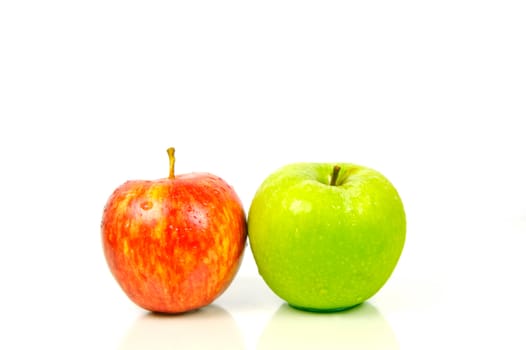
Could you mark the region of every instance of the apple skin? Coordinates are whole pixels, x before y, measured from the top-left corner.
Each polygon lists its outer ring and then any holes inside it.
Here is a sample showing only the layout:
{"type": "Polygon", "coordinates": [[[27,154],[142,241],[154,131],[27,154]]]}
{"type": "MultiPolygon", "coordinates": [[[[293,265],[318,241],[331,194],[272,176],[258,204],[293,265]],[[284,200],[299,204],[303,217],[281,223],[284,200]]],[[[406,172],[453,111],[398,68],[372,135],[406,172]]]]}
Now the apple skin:
{"type": "Polygon", "coordinates": [[[381,173],[369,168],[352,164],[339,164],[341,175],[336,174],[336,184],[330,185],[335,164],[323,163],[294,163],[281,168],[265,179],[254,196],[248,215],[249,242],[260,274],[270,288],[280,297],[296,308],[314,311],[338,311],[360,304],[375,294],[385,283],[392,273],[401,255],[405,240],[406,228],[406,216],[400,196],[394,186],[381,173]]]}
{"type": "Polygon", "coordinates": [[[108,200],[103,213],[101,228],[104,253],[110,270],[120,286],[130,299],[145,310],[164,313],[180,313],[199,308],[212,303],[229,285],[238,271],[243,255],[247,234],[246,217],[240,200],[233,189],[223,179],[208,173],[194,173],[173,176],[173,169],[170,177],[153,181],[128,181],[116,189],[108,200]]]}

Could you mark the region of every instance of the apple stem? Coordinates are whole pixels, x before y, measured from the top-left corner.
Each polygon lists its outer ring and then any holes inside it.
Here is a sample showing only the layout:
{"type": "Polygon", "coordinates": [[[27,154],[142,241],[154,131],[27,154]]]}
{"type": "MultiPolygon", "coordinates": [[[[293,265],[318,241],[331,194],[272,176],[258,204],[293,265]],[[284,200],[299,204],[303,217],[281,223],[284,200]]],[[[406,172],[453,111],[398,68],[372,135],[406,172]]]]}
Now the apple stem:
{"type": "Polygon", "coordinates": [[[167,149],[167,151],[169,158],[169,178],[173,178],[175,177],[174,173],[175,159],[175,149],[172,147],[171,147],[167,149]]]}
{"type": "Polygon", "coordinates": [[[330,181],[330,186],[335,186],[337,181],[337,179],[341,169],[341,167],[337,165],[334,165],[332,175],[330,181]]]}

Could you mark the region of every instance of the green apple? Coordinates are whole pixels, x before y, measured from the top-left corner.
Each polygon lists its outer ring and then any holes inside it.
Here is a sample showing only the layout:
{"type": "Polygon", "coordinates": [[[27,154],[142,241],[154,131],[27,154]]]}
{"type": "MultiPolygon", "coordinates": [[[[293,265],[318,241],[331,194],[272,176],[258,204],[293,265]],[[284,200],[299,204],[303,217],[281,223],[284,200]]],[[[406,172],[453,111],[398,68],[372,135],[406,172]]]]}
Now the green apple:
{"type": "Polygon", "coordinates": [[[250,206],[248,217],[248,230],[250,246],[260,274],[270,288],[293,307],[306,310],[325,312],[343,310],[359,304],[373,296],[386,282],[392,273],[400,257],[405,242],[406,220],[403,204],[397,191],[390,181],[376,170],[353,164],[305,163],[295,163],[283,167],[266,178],[257,191],[250,206]]]}

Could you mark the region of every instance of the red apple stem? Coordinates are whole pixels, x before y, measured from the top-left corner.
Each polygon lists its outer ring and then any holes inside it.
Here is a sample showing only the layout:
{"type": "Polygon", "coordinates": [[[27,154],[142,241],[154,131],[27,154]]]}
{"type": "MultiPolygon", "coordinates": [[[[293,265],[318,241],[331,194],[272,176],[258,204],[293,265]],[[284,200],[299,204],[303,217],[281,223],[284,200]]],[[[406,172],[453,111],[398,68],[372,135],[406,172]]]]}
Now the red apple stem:
{"type": "Polygon", "coordinates": [[[341,167],[337,165],[334,165],[332,175],[330,181],[330,186],[335,186],[337,181],[337,179],[341,169],[341,167]]]}
{"type": "Polygon", "coordinates": [[[173,178],[175,177],[174,173],[175,159],[175,149],[172,147],[171,147],[167,149],[167,151],[169,158],[169,178],[173,178]]]}

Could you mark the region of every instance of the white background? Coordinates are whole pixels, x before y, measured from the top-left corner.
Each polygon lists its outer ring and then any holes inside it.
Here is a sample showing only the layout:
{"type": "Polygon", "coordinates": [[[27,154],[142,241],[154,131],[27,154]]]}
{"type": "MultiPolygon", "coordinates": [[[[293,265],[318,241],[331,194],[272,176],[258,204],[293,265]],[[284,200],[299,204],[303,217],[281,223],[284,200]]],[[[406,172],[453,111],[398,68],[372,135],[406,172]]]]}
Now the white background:
{"type": "Polygon", "coordinates": [[[224,1],[4,1],[0,5],[0,348],[95,348],[99,349],[236,348],[401,348],[525,348],[526,190],[525,140],[526,92],[526,6],[523,1],[224,1]],[[102,252],[99,226],[104,203],[115,187],[130,179],[153,179],[168,176],[166,147],[176,147],[176,172],[210,171],[233,185],[248,210],[252,196],[265,177],[283,164],[299,161],[347,161],[379,169],[397,186],[406,206],[408,226],[406,247],[394,274],[381,291],[362,307],[337,315],[315,315],[292,312],[260,280],[249,249],[233,285],[211,306],[193,314],[165,318],[153,317],[130,302],[120,290],[106,266],[102,252]]]}

